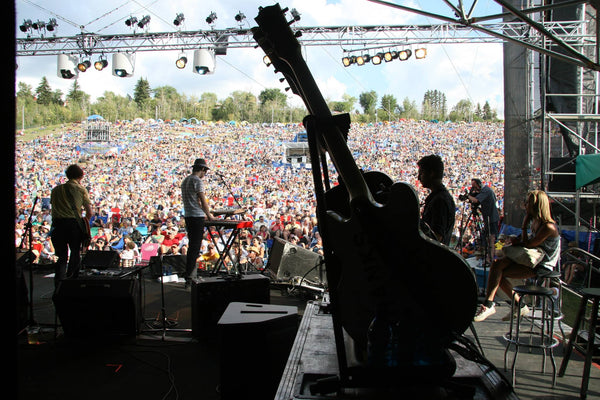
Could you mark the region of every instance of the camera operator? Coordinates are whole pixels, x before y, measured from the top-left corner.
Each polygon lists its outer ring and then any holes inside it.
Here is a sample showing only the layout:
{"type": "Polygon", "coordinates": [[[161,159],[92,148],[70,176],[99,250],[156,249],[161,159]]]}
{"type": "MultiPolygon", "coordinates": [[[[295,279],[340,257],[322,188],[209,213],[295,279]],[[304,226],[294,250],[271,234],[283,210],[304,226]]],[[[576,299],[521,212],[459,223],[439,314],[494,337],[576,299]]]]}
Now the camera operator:
{"type": "Polygon", "coordinates": [[[473,178],[471,181],[471,189],[468,196],[469,201],[474,205],[479,205],[480,207],[484,223],[484,229],[482,233],[482,249],[486,249],[486,262],[490,264],[493,259],[495,239],[498,234],[499,216],[499,212],[497,206],[497,201],[495,193],[490,186],[483,186],[481,180],[477,178],[473,178]]]}

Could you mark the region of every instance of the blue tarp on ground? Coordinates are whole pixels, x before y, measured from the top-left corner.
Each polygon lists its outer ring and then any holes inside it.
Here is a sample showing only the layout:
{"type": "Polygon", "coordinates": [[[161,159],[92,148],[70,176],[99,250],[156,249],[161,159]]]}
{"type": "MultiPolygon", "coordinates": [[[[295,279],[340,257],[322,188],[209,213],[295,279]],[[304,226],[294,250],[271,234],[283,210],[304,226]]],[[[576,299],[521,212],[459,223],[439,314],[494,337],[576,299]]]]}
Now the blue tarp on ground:
{"type": "MultiPolygon", "coordinates": [[[[600,234],[596,232],[579,232],[578,245],[579,248],[589,252],[593,254],[594,247],[594,243],[600,236],[600,234]]],[[[561,230],[562,246],[564,247],[570,242],[575,241],[576,237],[575,231],[571,230],[561,230]]],[[[508,236],[512,235],[516,236],[520,235],[522,231],[521,229],[506,225],[502,225],[499,233],[508,236]]]]}

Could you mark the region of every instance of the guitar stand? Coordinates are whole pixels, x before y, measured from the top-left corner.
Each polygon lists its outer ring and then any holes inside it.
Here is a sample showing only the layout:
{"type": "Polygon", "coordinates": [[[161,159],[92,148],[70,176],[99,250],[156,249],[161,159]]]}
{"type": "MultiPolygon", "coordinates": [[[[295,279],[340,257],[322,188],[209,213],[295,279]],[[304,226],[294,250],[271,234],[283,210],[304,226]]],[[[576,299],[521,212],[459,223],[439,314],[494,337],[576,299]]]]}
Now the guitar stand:
{"type": "MultiPolygon", "coordinates": [[[[160,277],[161,289],[161,314],[160,328],[142,330],[140,333],[161,333],[161,340],[165,342],[166,338],[167,332],[191,332],[191,329],[183,328],[172,328],[168,327],[168,319],[166,313],[166,307],[164,286],[163,263],[163,255],[162,252],[159,256],[160,264],[160,269],[161,273],[160,277]]],[[[152,319],[151,321],[156,321],[156,319],[152,319]]]]}

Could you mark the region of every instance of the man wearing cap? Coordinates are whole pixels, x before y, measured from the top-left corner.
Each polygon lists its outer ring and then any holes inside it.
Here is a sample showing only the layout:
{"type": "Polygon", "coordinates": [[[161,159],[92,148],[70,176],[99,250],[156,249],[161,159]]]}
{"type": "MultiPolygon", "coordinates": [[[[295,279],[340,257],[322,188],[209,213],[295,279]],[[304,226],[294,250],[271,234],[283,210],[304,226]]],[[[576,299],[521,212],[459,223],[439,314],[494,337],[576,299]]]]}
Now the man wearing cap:
{"type": "Polygon", "coordinates": [[[204,184],[202,179],[206,174],[209,169],[205,160],[200,158],[195,160],[194,164],[192,167],[192,173],[183,180],[181,185],[183,208],[184,206],[184,216],[189,244],[186,259],[186,264],[185,287],[188,288],[196,277],[197,273],[197,262],[203,237],[205,220],[213,220],[214,218],[209,209],[209,206],[205,196],[204,184]]]}

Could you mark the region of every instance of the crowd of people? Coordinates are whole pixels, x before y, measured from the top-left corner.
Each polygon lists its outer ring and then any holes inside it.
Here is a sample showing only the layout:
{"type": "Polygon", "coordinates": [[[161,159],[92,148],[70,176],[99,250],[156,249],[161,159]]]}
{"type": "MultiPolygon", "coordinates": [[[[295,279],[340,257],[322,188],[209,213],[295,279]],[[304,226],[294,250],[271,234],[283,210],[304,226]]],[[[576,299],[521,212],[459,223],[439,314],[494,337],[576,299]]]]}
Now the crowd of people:
{"type": "MultiPolygon", "coordinates": [[[[88,189],[92,205],[92,249],[115,249],[127,260],[140,256],[140,246],[145,243],[158,243],[164,253],[186,254],[186,231],[181,194],[181,182],[190,172],[190,165],[199,157],[204,158],[211,167],[204,178],[209,209],[240,208],[246,211],[233,217],[251,220],[254,224],[240,234],[243,245],[237,257],[252,258],[257,265],[266,261],[270,244],[276,236],[316,251],[321,251],[312,174],[308,166],[292,167],[283,162],[284,145],[306,130],[301,124],[272,124],[206,123],[191,125],[159,121],[116,122],[110,125],[110,141],[106,143],[86,142],[86,124],[66,126],[52,134],[29,141],[18,140],[16,150],[16,248],[33,247],[39,262],[52,262],[55,258],[49,236],[51,221],[49,202],[51,189],[66,180],[64,170],[69,165],[77,162],[84,170],[82,185],[88,189]],[[32,226],[31,232],[23,232],[28,225],[32,226]]],[[[417,160],[428,154],[440,154],[445,164],[444,183],[456,202],[456,223],[453,240],[457,240],[466,212],[466,203],[456,199],[469,188],[473,177],[481,178],[496,193],[499,209],[502,216],[504,171],[503,126],[498,123],[439,123],[424,121],[404,120],[388,123],[351,125],[347,143],[360,169],[383,171],[394,180],[412,184],[422,201],[428,192],[417,179],[417,160]]],[[[207,228],[201,254],[208,258],[211,231],[207,228]]]]}

